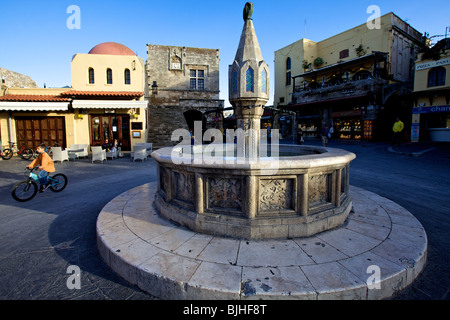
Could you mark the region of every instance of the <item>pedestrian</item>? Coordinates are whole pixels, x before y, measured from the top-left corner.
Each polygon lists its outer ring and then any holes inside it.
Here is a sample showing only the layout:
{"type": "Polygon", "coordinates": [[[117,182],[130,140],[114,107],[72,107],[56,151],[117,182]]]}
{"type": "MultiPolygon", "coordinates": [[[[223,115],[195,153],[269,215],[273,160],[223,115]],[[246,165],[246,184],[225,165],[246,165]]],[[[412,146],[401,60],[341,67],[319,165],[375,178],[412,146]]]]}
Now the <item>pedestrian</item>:
{"type": "Polygon", "coordinates": [[[270,124],[267,128],[267,136],[268,144],[271,144],[272,132],[270,124]]]}
{"type": "Polygon", "coordinates": [[[329,129],[327,125],[326,125],[322,128],[321,135],[323,147],[327,147],[329,136],[329,129]]]}
{"type": "Polygon", "coordinates": [[[393,137],[392,141],[391,146],[395,146],[396,144],[399,148],[402,139],[402,135],[404,128],[404,123],[399,119],[401,118],[397,117],[392,129],[393,131],[393,137]]]}
{"type": "Polygon", "coordinates": [[[329,142],[333,141],[333,137],[334,129],[332,125],[329,130],[328,136],[329,140],[329,142]]]}
{"type": "Polygon", "coordinates": [[[40,184],[40,188],[39,192],[44,192],[50,184],[48,180],[48,173],[55,172],[55,169],[53,161],[49,155],[46,151],[46,146],[44,142],[38,145],[36,150],[39,156],[28,165],[27,168],[31,169],[35,167],[35,166],[39,166],[40,171],[38,175],[40,184]]]}
{"type": "Polygon", "coordinates": [[[298,145],[302,145],[303,141],[304,141],[303,136],[303,132],[301,128],[299,127],[297,131],[297,143],[298,145]]]}

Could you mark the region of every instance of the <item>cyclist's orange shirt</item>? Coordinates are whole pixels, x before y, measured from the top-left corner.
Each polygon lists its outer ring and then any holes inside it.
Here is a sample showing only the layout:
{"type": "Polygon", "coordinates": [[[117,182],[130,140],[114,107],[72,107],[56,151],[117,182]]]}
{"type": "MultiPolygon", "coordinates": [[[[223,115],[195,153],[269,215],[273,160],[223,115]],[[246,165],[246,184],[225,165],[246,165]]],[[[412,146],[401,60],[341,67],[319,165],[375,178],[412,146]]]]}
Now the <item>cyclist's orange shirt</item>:
{"type": "Polygon", "coordinates": [[[34,160],[32,162],[30,165],[30,167],[41,166],[44,168],[42,169],[48,172],[55,172],[54,162],[53,161],[48,154],[48,153],[45,152],[41,154],[34,160]]]}

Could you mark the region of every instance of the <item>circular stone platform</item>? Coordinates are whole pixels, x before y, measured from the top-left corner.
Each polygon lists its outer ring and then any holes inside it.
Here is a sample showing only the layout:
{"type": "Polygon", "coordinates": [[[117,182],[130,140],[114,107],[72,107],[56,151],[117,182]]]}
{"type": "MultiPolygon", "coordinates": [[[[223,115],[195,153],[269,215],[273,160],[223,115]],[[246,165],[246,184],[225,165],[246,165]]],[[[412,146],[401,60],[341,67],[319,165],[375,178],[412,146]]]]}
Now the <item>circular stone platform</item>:
{"type": "Polygon", "coordinates": [[[197,233],[175,225],[161,218],[152,206],[157,187],[155,182],[132,189],[120,195],[107,204],[99,214],[97,225],[98,248],[105,262],[117,273],[129,282],[154,296],[165,299],[380,299],[388,297],[412,283],[424,267],[427,253],[427,236],[422,226],[414,216],[397,204],[369,191],[351,186],[350,193],[353,203],[353,210],[344,226],[307,238],[299,238],[284,240],[239,240],[197,233]],[[379,282],[371,282],[379,275],[379,282]],[[372,284],[376,288],[370,288],[367,283],[372,284]]]}

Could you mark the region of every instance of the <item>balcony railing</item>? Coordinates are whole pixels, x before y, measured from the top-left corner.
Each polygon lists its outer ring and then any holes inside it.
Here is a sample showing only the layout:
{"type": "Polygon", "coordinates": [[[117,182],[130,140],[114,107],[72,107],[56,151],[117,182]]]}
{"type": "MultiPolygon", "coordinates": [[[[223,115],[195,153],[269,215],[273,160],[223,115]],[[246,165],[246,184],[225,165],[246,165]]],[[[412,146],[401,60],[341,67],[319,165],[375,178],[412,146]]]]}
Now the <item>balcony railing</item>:
{"type": "Polygon", "coordinates": [[[292,96],[292,103],[304,103],[320,101],[337,98],[357,96],[370,93],[375,92],[378,87],[388,84],[388,81],[377,77],[372,77],[368,78],[355,80],[346,80],[332,84],[318,84],[318,86],[314,88],[310,86],[306,86],[302,85],[294,87],[294,92],[292,96]]]}

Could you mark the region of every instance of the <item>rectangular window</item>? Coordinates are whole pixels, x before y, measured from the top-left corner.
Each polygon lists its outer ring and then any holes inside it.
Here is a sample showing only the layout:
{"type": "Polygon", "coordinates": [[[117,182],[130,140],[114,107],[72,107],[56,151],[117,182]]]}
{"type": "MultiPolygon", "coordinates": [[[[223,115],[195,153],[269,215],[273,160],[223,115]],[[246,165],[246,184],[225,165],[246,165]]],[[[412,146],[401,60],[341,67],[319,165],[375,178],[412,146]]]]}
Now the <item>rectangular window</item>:
{"type": "Polygon", "coordinates": [[[346,50],[342,50],[339,55],[341,60],[342,59],[349,57],[349,49],[344,49],[346,50]]]}
{"type": "Polygon", "coordinates": [[[201,91],[205,90],[204,89],[204,79],[198,79],[198,84],[197,82],[198,86],[197,89],[201,91]]]}
{"type": "Polygon", "coordinates": [[[286,86],[292,85],[291,84],[291,72],[287,72],[286,75],[286,86]]]}
{"type": "Polygon", "coordinates": [[[204,83],[205,85],[204,78],[204,70],[190,70],[190,90],[196,90],[201,91],[205,90],[205,88],[204,83]]]}
{"type": "Polygon", "coordinates": [[[196,80],[195,78],[191,78],[190,81],[190,90],[196,90],[196,80]]]}

